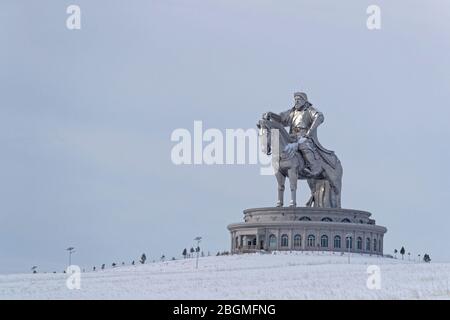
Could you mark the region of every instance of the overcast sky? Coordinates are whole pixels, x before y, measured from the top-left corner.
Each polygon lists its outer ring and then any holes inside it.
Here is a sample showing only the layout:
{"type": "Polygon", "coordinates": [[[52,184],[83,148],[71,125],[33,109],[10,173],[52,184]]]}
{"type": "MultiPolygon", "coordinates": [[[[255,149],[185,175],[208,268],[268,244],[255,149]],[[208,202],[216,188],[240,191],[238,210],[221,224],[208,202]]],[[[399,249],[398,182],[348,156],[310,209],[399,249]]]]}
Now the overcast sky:
{"type": "MultiPolygon", "coordinates": [[[[75,245],[74,263],[86,268],[136,259],[145,251],[151,261],[162,255],[180,257],[183,248],[192,246],[195,235],[203,236],[202,249],[211,253],[230,249],[228,223],[242,221],[243,209],[275,205],[276,184],[274,176],[260,176],[258,165],[176,166],[170,160],[172,130],[179,128],[193,129],[193,120],[202,120],[204,128],[253,128],[262,113],[269,110],[279,112],[292,107],[292,93],[299,90],[307,92],[311,101],[326,117],[319,131],[319,138],[325,147],[336,151],[343,164],[343,207],[371,211],[378,224],[386,226],[385,254],[403,246],[414,255],[430,253],[433,260],[450,260],[450,215],[448,203],[450,196],[449,108],[450,94],[450,1],[306,1],[230,0],[214,1],[182,0],[88,1],[35,1],[1,0],[0,10],[0,272],[28,272],[34,264],[42,271],[62,271],[67,263],[66,247],[75,245]],[[373,32],[366,28],[366,7],[377,3],[381,8],[382,28],[373,32]],[[66,9],[71,3],[81,6],[81,30],[67,30],[66,9]]],[[[308,187],[302,182],[299,193],[300,203],[306,202],[308,187]]]]}

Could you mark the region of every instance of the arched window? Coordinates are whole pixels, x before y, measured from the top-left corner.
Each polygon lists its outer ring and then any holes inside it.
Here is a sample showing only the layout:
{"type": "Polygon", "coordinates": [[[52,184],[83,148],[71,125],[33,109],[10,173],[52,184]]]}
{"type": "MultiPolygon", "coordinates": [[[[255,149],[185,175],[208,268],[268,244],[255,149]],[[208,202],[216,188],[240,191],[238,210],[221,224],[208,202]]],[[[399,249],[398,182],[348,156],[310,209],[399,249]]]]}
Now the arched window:
{"type": "Polygon", "coordinates": [[[288,247],[288,236],[285,234],[284,233],[281,237],[281,246],[284,247],[288,247]]]}
{"type": "Polygon", "coordinates": [[[302,217],[298,220],[301,221],[311,221],[311,219],[309,217],[305,216],[302,217]]]}
{"type": "Polygon", "coordinates": [[[275,235],[273,234],[272,233],[269,237],[269,248],[272,249],[276,249],[277,247],[277,240],[275,235]]]}
{"type": "Polygon", "coordinates": [[[332,219],[328,217],[325,217],[321,219],[321,221],[326,222],[332,222],[333,220],[332,219]]]}
{"type": "Polygon", "coordinates": [[[334,248],[341,248],[341,237],[337,235],[337,236],[334,237],[334,248]]]}
{"type": "Polygon", "coordinates": [[[321,238],[321,247],[326,248],[328,247],[328,236],[324,235],[322,235],[321,238]]]}
{"type": "Polygon", "coordinates": [[[294,237],[294,247],[298,248],[301,247],[302,243],[301,245],[301,236],[300,234],[296,234],[294,237]]]}
{"type": "Polygon", "coordinates": [[[358,237],[357,240],[357,250],[362,250],[363,241],[361,237],[358,237]]]}
{"type": "Polygon", "coordinates": [[[352,238],[351,236],[347,236],[346,239],[346,249],[352,249],[352,238]]]}
{"type": "Polygon", "coordinates": [[[366,241],[366,251],[370,251],[371,249],[371,243],[370,238],[367,238],[366,241]]]}
{"type": "Polygon", "coordinates": [[[351,221],[347,218],[345,218],[341,220],[341,222],[346,223],[350,223],[351,221]]]}
{"type": "Polygon", "coordinates": [[[375,239],[373,239],[373,251],[377,251],[377,240],[375,239]]]}
{"type": "Polygon", "coordinates": [[[315,236],[313,235],[309,235],[307,239],[308,248],[309,247],[315,247],[315,236]]]}

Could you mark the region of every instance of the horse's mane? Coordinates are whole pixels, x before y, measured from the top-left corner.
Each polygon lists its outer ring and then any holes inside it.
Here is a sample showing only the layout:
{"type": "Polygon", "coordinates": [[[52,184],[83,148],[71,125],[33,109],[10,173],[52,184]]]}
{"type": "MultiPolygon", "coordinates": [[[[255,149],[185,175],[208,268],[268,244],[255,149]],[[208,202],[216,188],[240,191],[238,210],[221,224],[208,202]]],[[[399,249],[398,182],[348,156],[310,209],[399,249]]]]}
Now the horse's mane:
{"type": "Polygon", "coordinates": [[[271,126],[272,128],[270,129],[278,129],[280,133],[286,140],[287,143],[289,143],[291,139],[289,134],[284,127],[282,123],[278,122],[279,121],[270,120],[271,126]]]}

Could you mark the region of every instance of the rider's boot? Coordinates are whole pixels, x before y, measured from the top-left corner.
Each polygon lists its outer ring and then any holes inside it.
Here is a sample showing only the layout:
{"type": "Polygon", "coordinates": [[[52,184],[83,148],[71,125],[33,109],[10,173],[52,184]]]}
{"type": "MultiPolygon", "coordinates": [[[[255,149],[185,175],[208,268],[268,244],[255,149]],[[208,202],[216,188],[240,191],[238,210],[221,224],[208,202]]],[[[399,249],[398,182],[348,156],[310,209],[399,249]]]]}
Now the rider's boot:
{"type": "Polygon", "coordinates": [[[307,150],[302,150],[302,152],[304,159],[306,163],[306,167],[303,170],[303,174],[310,177],[314,177],[320,174],[321,168],[319,164],[317,159],[316,159],[312,150],[306,149],[307,150]]]}

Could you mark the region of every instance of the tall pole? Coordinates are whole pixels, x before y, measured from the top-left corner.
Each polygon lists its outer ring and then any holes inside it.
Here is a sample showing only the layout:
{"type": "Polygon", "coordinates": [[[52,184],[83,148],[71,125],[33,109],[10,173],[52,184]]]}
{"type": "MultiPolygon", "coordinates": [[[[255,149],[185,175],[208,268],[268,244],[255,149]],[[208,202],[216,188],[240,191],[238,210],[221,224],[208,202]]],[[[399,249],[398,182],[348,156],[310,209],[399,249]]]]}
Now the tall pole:
{"type": "Polygon", "coordinates": [[[69,255],[69,266],[73,265],[71,263],[71,255],[75,252],[74,249],[76,248],[72,247],[70,247],[66,249],[68,251],[69,255]]]}
{"type": "MultiPolygon", "coordinates": [[[[348,251],[348,264],[350,264],[350,244],[349,244],[348,248],[349,246],[348,251]]],[[[350,238],[349,237],[349,241],[350,243],[350,238]]]]}
{"type": "Polygon", "coordinates": [[[197,250],[196,263],[196,269],[198,269],[198,261],[199,257],[199,253],[197,250]]]}
{"type": "Polygon", "coordinates": [[[194,238],[195,241],[197,241],[197,245],[196,250],[195,248],[197,254],[196,259],[196,269],[198,269],[198,267],[199,253],[200,249],[199,244],[202,238],[198,236],[199,237],[194,238]]]}

